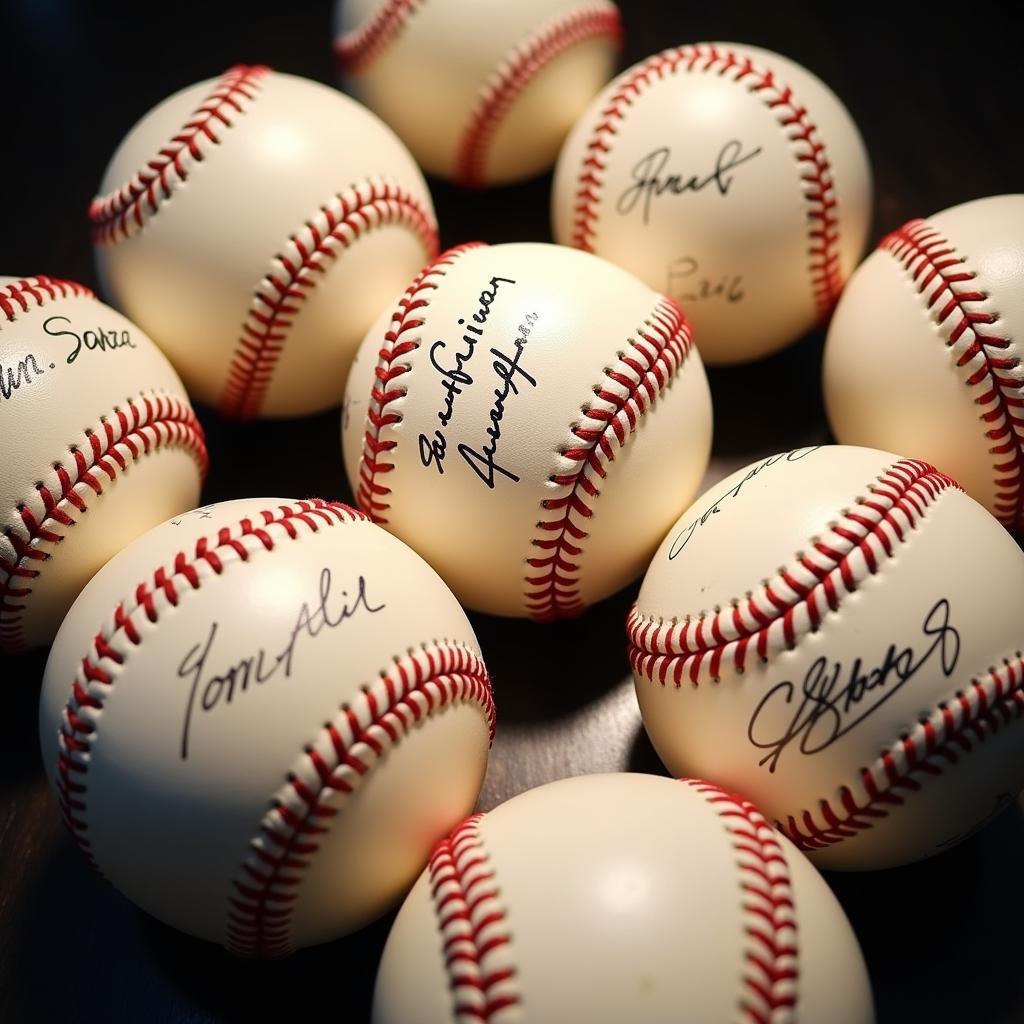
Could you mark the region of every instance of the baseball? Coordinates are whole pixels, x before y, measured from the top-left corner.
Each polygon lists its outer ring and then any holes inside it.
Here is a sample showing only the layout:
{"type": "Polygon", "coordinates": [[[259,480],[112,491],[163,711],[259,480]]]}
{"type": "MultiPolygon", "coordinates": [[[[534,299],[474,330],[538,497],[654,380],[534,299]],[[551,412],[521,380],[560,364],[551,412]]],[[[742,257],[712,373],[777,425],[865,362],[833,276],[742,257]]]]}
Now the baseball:
{"type": "Polygon", "coordinates": [[[470,0],[340,0],[336,5],[334,52],[345,84],[393,128],[428,172],[473,187],[513,182],[549,170],[570,127],[613,73],[621,38],[619,12],[611,0],[518,0],[514,3],[489,4],[470,0]]]}
{"type": "Polygon", "coordinates": [[[243,499],[201,508],[161,524],[119,554],[86,587],[59,631],[45,670],[40,711],[42,756],[66,825],[91,863],[131,901],[166,923],[244,956],[273,957],[345,934],[378,915],[405,893],[440,837],[473,807],[483,778],[494,718],[490,685],[472,629],[460,607],[436,574],[412,551],[345,505],[320,500],[243,499]]]}
{"type": "Polygon", "coordinates": [[[552,194],[553,229],[556,241],[607,257],[679,302],[693,322],[700,351],[707,364],[738,364],[779,350],[828,317],[865,244],[871,215],[871,171],[856,124],[834,94],[810,72],[780,55],[753,47],[728,43],[706,43],[669,49],[636,65],[611,82],[576,124],[558,158],[552,194]]]}
{"type": "Polygon", "coordinates": [[[401,142],[376,117],[332,88],[258,66],[235,66],[220,77],[185,88],[154,108],[131,130],[110,161],[90,214],[99,277],[110,299],[149,332],[174,363],[192,395],[232,418],[296,416],[321,411],[340,402],[347,370],[359,340],[386,302],[437,251],[436,228],[430,197],[421,174],[401,142]]]}
{"type": "Polygon", "coordinates": [[[0,277],[0,436],[4,440],[0,472],[0,652],[14,653],[49,643],[72,602],[91,576],[123,546],[169,515],[195,506],[208,461],[204,437],[178,376],[150,339],[134,324],[95,299],[90,290],[74,282],[41,276],[25,278],[0,277]]]}
{"type": "Polygon", "coordinates": [[[710,394],[688,324],[678,306],[617,267],[585,253],[538,243],[472,244],[447,251],[418,275],[392,311],[385,311],[364,341],[350,376],[341,426],[347,476],[363,510],[422,554],[469,607],[494,614],[546,620],[576,615],[639,575],[667,529],[699,485],[708,460],[711,434],[710,394]]]}
{"type": "Polygon", "coordinates": [[[1019,340],[1024,334],[1024,194],[984,198],[946,210],[926,220],[913,220],[887,235],[851,279],[830,326],[824,356],[824,392],[830,424],[839,442],[883,448],[929,461],[958,480],[970,494],[1010,529],[1024,530],[1024,377],[1019,340]]]}
{"type": "Polygon", "coordinates": [[[632,774],[608,774],[565,779],[522,794],[488,814],[470,817],[441,842],[401,909],[387,943],[376,982],[374,1024],[447,1024],[454,1021],[585,1021],[597,1024],[744,1021],[822,1021],[865,1024],[873,1020],[870,986],[858,943],[835,897],[808,861],[774,830],[750,802],[705,782],[632,774]]]}
{"type": "Polygon", "coordinates": [[[1012,800],[1024,781],[1024,750],[1016,723],[1024,712],[1024,666],[1019,609],[1024,601],[1024,557],[1005,530],[952,480],[925,463],[865,448],[835,446],[794,450],[755,462],[714,487],[678,519],[653,560],[628,623],[630,655],[643,722],[660,757],[674,774],[702,774],[751,798],[797,846],[824,868],[861,869],[894,866],[941,852],[970,834],[1012,800]]]}

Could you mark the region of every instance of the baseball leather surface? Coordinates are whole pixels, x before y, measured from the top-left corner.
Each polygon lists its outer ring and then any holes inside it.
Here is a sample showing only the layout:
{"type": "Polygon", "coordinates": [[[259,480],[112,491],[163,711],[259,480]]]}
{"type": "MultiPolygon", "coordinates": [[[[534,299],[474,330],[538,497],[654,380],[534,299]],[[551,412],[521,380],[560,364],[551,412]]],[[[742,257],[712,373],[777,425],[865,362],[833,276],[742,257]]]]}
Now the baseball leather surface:
{"type": "Polygon", "coordinates": [[[614,265],[576,250],[536,243],[458,246],[424,269],[391,312],[385,312],[364,340],[350,377],[343,414],[342,438],[347,475],[364,511],[420,552],[468,606],[495,614],[549,619],[574,615],[639,576],[664,533],[698,487],[708,460],[711,430],[710,398],[704,371],[680,308],[614,265]]]}
{"type": "Polygon", "coordinates": [[[440,836],[472,809],[483,778],[494,717],[490,686],[471,627],[457,602],[432,570],[404,545],[339,502],[245,499],[197,509],[151,530],[109,563],[84,590],[57,635],[46,669],[39,714],[43,759],[69,830],[97,869],[138,906],[170,925],[246,956],[276,956],[347,933],[381,913],[409,887],[440,836]]]}
{"type": "Polygon", "coordinates": [[[830,325],[824,358],[824,388],[827,412],[834,434],[841,442],[882,448],[929,461],[952,476],[1010,529],[1024,530],[1024,369],[1020,366],[1024,328],[1024,195],[1003,195],[968,202],[924,220],[913,220],[887,235],[851,279],[830,325]]]}
{"type": "Polygon", "coordinates": [[[177,374],[153,343],[137,326],[95,299],[90,290],[74,282],[40,276],[27,278],[0,277],[0,440],[0,651],[10,653],[49,643],[75,597],[97,569],[121,548],[167,516],[195,506],[208,460],[204,438],[177,374]]]}
{"type": "Polygon", "coordinates": [[[1024,666],[1019,609],[1024,601],[1024,556],[995,519],[947,477],[924,463],[865,448],[834,446],[793,450],[756,462],[716,485],[679,518],[653,560],[629,622],[630,654],[644,723],[656,749],[673,774],[702,774],[753,799],[814,862],[828,868],[874,868],[900,864],[941,852],[970,834],[1010,801],[1024,781],[1024,754],[1018,721],[1024,710],[1024,666]]]}
{"type": "Polygon", "coordinates": [[[555,240],[611,259],[680,303],[694,324],[698,345],[707,364],[736,363],[766,355],[788,344],[829,315],[845,281],[862,253],[871,216],[871,174],[864,145],[850,115],[831,91],[806,69],[771,51],[729,43],[703,43],[666,50],[624,72],[604,90],[575,125],[559,157],[553,186],[552,209],[555,240]]]}
{"type": "Polygon", "coordinates": [[[618,10],[610,0],[518,0],[514,3],[480,3],[475,0],[341,0],[336,6],[335,54],[345,82],[360,99],[392,126],[427,171],[472,187],[509,182],[537,175],[551,167],[569,128],[613,73],[621,34],[618,10]]]}
{"type": "Polygon", "coordinates": [[[865,1024],[873,1019],[870,985],[856,939],[835,897],[808,861],[745,800],[698,780],[679,781],[639,774],[585,776],[551,783],[516,797],[486,815],[468,819],[439,845],[398,915],[385,949],[375,989],[374,1024],[444,1024],[485,1020],[498,1024],[516,1021],[671,1024],[734,1020],[865,1024]]]}
{"type": "Polygon", "coordinates": [[[158,105],[131,130],[114,155],[90,210],[98,271],[107,295],[150,334],[171,358],[192,395],[231,417],[288,416],[317,412],[339,402],[355,347],[380,309],[436,249],[436,226],[427,187],[406,148],[378,118],[332,88],[262,67],[237,66],[220,77],[185,88],[158,105]]]}

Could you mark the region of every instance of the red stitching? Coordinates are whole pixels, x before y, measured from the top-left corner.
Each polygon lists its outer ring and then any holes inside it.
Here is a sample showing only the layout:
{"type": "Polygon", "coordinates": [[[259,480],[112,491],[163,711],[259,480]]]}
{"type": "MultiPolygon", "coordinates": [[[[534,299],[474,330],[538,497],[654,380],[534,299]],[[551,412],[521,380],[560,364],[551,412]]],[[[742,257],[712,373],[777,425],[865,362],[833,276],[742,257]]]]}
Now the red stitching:
{"type": "Polygon", "coordinates": [[[360,509],[379,525],[389,521],[384,517],[390,507],[387,497],[392,491],[377,478],[392,471],[395,467],[390,456],[398,443],[397,439],[381,439],[382,432],[402,421],[403,415],[394,409],[393,403],[406,394],[407,389],[397,381],[411,368],[407,362],[397,362],[419,348],[419,338],[407,339],[402,336],[424,324],[422,311],[430,304],[430,293],[438,288],[447,271],[464,252],[484,245],[479,242],[470,242],[446,250],[418,274],[400,300],[378,354],[378,364],[367,410],[367,424],[359,467],[356,494],[360,509]]]}
{"type": "Polygon", "coordinates": [[[9,283],[0,287],[0,311],[9,322],[17,321],[18,315],[43,306],[49,301],[72,297],[96,298],[94,293],[86,287],[74,281],[39,275],[9,283]]]}
{"type": "Polygon", "coordinates": [[[31,582],[42,572],[31,565],[52,559],[57,546],[77,520],[76,515],[87,511],[91,497],[103,495],[104,486],[144,455],[165,448],[183,448],[195,457],[204,480],[209,462],[202,429],[187,401],[169,395],[140,395],[139,404],[130,399],[86,432],[86,447],[69,447],[71,465],[55,461],[45,477],[36,484],[34,496],[18,504],[15,517],[21,524],[3,531],[12,555],[0,555],[0,650],[11,652],[25,649],[24,620],[32,590],[31,582]]]}
{"type": "Polygon", "coordinates": [[[605,370],[604,379],[594,390],[597,399],[583,408],[581,420],[572,425],[573,445],[560,452],[565,470],[548,478],[561,494],[543,501],[540,508],[547,514],[537,524],[537,533],[530,543],[544,553],[527,559],[527,565],[541,572],[526,577],[525,599],[531,616],[540,622],[577,615],[586,609],[579,593],[579,574],[586,532],[583,525],[592,517],[608,467],[638,427],[641,420],[677,377],[693,348],[692,331],[680,307],[670,299],[660,296],[650,317],[628,341],[630,348],[618,354],[618,363],[605,370]]]}
{"type": "Polygon", "coordinates": [[[455,168],[455,180],[465,187],[481,187],[484,183],[484,160],[497,128],[523,90],[546,65],[577,44],[601,36],[608,36],[617,48],[621,45],[622,31],[618,8],[606,2],[591,2],[556,19],[516,46],[482,85],[458,147],[455,168]]]}
{"type": "Polygon", "coordinates": [[[428,260],[436,257],[438,245],[437,227],[429,207],[400,184],[373,177],[334,196],[290,238],[284,249],[272,259],[270,268],[255,289],[228,374],[220,406],[223,415],[249,419],[258,414],[290,330],[310,290],[320,281],[340,254],[371,229],[392,225],[406,226],[422,241],[428,260]]]}
{"type": "Polygon", "coordinates": [[[429,865],[431,895],[443,943],[443,951],[453,1003],[453,1015],[460,1021],[489,1022],[504,1009],[521,1004],[515,969],[489,963],[493,952],[507,947],[512,941],[503,908],[498,900],[498,889],[479,830],[482,813],[465,820],[436,848],[429,865]]]}
{"type": "Polygon", "coordinates": [[[168,565],[159,567],[150,580],[140,582],[129,607],[119,603],[105,629],[98,633],[76,672],[70,695],[63,711],[58,746],[56,789],[64,823],[92,865],[99,870],[90,848],[87,817],[87,777],[91,756],[91,747],[103,706],[116,682],[119,671],[144,638],[135,621],[142,613],[150,623],[158,622],[161,604],[176,606],[184,593],[201,588],[199,569],[202,564],[219,576],[224,570],[223,555],[231,551],[246,562],[256,550],[272,551],[276,544],[270,528],[280,529],[292,541],[299,536],[298,523],[315,533],[320,527],[366,519],[362,514],[340,503],[311,499],[242,519],[236,528],[223,527],[214,538],[200,537],[190,552],[180,551],[168,565]],[[254,537],[261,547],[248,548],[242,540],[254,537]]]}
{"type": "Polygon", "coordinates": [[[747,944],[745,955],[744,996],[739,1003],[740,1017],[755,1024],[766,1024],[795,1016],[799,976],[797,931],[798,927],[789,869],[784,851],[769,823],[751,802],[702,780],[683,779],[690,788],[703,796],[720,817],[731,837],[740,875],[747,944]]]}
{"type": "Polygon", "coordinates": [[[815,304],[822,319],[827,317],[838,298],[842,285],[838,246],[839,224],[836,212],[837,202],[825,148],[806,109],[798,103],[789,87],[777,81],[771,69],[757,67],[751,58],[710,45],[695,45],[669,50],[648,59],[630,71],[605,104],[585,152],[575,198],[573,246],[594,252],[598,209],[608,159],[621,121],[645,89],[666,76],[680,72],[710,72],[738,83],[746,80],[749,91],[757,94],[774,114],[794,148],[795,159],[800,166],[805,198],[808,205],[810,274],[815,304]]]}
{"type": "Polygon", "coordinates": [[[869,496],[856,499],[855,508],[844,510],[823,536],[811,539],[808,549],[747,597],[732,601],[727,607],[669,622],[641,615],[635,603],[628,616],[629,658],[635,673],[664,686],[670,681],[678,688],[686,676],[695,687],[706,663],[709,677],[717,680],[723,660],[732,662],[738,672],[743,672],[750,656],[766,660],[771,653],[784,647],[792,649],[804,634],[816,631],[828,611],[836,612],[846,594],[854,592],[866,575],[874,575],[945,489],[961,489],[958,484],[926,463],[905,458],[890,466],[869,489],[869,496]]]}
{"type": "Polygon", "coordinates": [[[808,809],[775,824],[803,851],[820,850],[857,835],[888,816],[891,810],[904,804],[909,794],[919,791],[926,778],[940,775],[1003,728],[1024,716],[1024,658],[1016,651],[1012,660],[1004,658],[1002,667],[989,669],[986,677],[972,679],[968,690],[958,690],[951,700],[940,702],[928,716],[920,718],[912,732],[902,736],[859,774],[864,796],[860,800],[848,785],[840,788],[837,798],[817,801],[818,822],[808,809]]]}
{"type": "Polygon", "coordinates": [[[1000,319],[997,313],[968,308],[968,304],[985,302],[990,296],[973,283],[978,275],[965,267],[965,260],[941,234],[924,220],[913,220],[884,238],[878,247],[892,254],[909,274],[942,333],[947,347],[955,350],[957,369],[965,368],[967,385],[982,389],[974,400],[983,410],[979,417],[986,426],[985,435],[994,445],[988,451],[996,457],[994,467],[996,493],[995,514],[1006,528],[1024,529],[1024,378],[1019,359],[1007,354],[1013,339],[985,330],[1000,319]]]}
{"type": "Polygon", "coordinates": [[[424,0],[382,0],[374,14],[362,25],[340,36],[334,43],[334,53],[339,70],[346,75],[354,75],[364,72],[372,62],[376,60],[404,28],[405,24],[421,5],[424,0]]]}
{"type": "Polygon", "coordinates": [[[231,68],[221,76],[211,92],[196,109],[176,135],[127,182],[118,189],[92,200],[88,211],[93,241],[99,244],[113,243],[129,237],[143,227],[145,223],[191,174],[195,165],[205,158],[208,146],[221,142],[220,129],[233,127],[236,117],[244,114],[262,87],[262,79],[271,72],[268,67],[239,65],[231,68]]]}
{"type": "Polygon", "coordinates": [[[251,844],[251,851],[234,883],[235,895],[231,897],[225,945],[234,953],[247,956],[278,957],[292,953],[291,919],[302,874],[319,848],[318,838],[329,830],[330,821],[343,810],[337,805],[358,788],[364,775],[417,723],[441,708],[459,702],[474,702],[482,706],[493,741],[495,712],[489,680],[482,661],[465,647],[449,642],[429,647],[399,660],[373,689],[364,686],[358,702],[342,705],[340,713],[306,749],[302,772],[291,773],[261,824],[261,834],[251,844]]]}

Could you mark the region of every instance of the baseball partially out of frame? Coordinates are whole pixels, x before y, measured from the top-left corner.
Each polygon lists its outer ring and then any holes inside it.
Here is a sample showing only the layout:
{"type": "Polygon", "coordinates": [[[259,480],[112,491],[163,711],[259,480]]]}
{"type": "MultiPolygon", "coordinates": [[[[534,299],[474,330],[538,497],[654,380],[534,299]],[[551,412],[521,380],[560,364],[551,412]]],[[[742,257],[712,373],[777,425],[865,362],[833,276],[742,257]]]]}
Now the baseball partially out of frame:
{"type": "Polygon", "coordinates": [[[653,560],[628,623],[630,654],[644,724],[656,750],[673,774],[700,774],[752,798],[787,836],[824,868],[861,869],[898,865],[939,853],[968,836],[1009,803],[1024,782],[1024,746],[1018,722],[1024,711],[1024,656],[1019,610],[1024,602],[1024,556],[998,522],[953,481],[925,463],[861,447],[804,448],[759,460],[716,485],[679,518],[653,560]]]}
{"type": "Polygon", "coordinates": [[[233,418],[293,416],[318,412],[340,402],[348,367],[359,341],[382,306],[437,249],[435,220],[427,187],[406,148],[378,118],[331,87],[257,66],[237,66],[219,77],[183,89],[154,108],[130,131],[111,160],[90,213],[99,276],[110,299],[151,334],[175,365],[192,395],[233,418]]]}
{"type": "Polygon", "coordinates": [[[95,299],[90,290],[74,282],[41,276],[24,279],[0,276],[0,652],[13,653],[49,643],[72,602],[91,576],[118,550],[169,515],[195,506],[208,460],[203,434],[176,373],[150,339],[134,324],[95,299]]]}
{"type": "Polygon", "coordinates": [[[1010,530],[1024,531],[1024,346],[1024,195],[1001,195],[968,202],[924,220],[913,220],[883,238],[878,248],[854,273],[831,322],[825,349],[823,373],[826,407],[834,435],[843,443],[873,446],[929,461],[952,476],[1010,530]]]}
{"type": "Polygon", "coordinates": [[[350,377],[342,419],[342,441],[347,474],[363,510],[423,554],[467,606],[493,614],[551,619],[576,615],[640,575],[667,528],[696,491],[708,461],[711,432],[710,394],[688,325],[679,307],[614,265],[576,250],[536,242],[487,246],[473,244],[449,250],[422,271],[397,304],[383,314],[363,342],[350,377]]]}
{"type": "Polygon", "coordinates": [[[243,499],[198,509],[160,525],[119,554],[86,587],[58,632],[44,675],[40,712],[42,756],[66,824],[92,864],[127,897],[163,922],[244,956],[274,957],[348,933],[384,911],[409,888],[438,839],[472,809],[483,779],[494,718],[490,686],[472,629],[459,605],[435,573],[407,547],[345,505],[320,500],[243,499]]]}
{"type": "Polygon", "coordinates": [[[386,945],[375,987],[374,1024],[446,1024],[453,1021],[586,1021],[590,1024],[671,1024],[733,1020],[868,1023],[873,1020],[870,984],[856,938],[834,895],[806,858],[777,833],[750,802],[699,780],[675,780],[640,774],[608,774],[565,779],[528,791],[489,813],[466,820],[436,847],[429,865],[402,906],[386,945]]]}
{"type": "Polygon", "coordinates": [[[570,127],[613,73],[621,36],[619,13],[612,0],[518,0],[514,3],[481,3],[476,0],[337,0],[334,50],[345,85],[397,131],[426,171],[471,187],[501,184],[534,176],[550,168],[570,127]]]}
{"type": "Polygon", "coordinates": [[[598,96],[572,130],[559,157],[553,187],[552,210],[555,239],[611,259],[680,303],[692,320],[703,359],[710,364],[742,363],[777,351],[828,317],[864,247],[871,216],[871,172],[863,143],[849,112],[821,81],[798,64],[770,51],[729,43],[704,43],[665,50],[625,71],[598,96]]]}

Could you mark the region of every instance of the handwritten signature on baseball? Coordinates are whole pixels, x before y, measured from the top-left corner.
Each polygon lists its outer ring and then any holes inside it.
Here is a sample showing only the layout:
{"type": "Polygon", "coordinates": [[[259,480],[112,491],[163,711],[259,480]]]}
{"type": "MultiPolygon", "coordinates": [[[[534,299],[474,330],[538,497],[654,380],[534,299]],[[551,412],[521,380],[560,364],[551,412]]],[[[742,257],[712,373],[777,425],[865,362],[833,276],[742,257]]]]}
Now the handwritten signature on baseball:
{"type": "Polygon", "coordinates": [[[859,656],[848,666],[819,657],[812,663],[800,685],[788,680],[774,685],[758,703],[748,725],[748,739],[753,746],[767,752],[758,763],[774,773],[785,750],[795,744],[801,754],[811,755],[824,750],[853,729],[879,708],[937,657],[937,669],[947,678],[955,671],[960,651],[960,633],[951,623],[950,601],[940,597],[930,608],[923,620],[921,634],[926,643],[924,650],[915,650],[914,646],[889,645],[879,665],[868,667],[859,656]],[[780,717],[784,722],[787,714],[790,718],[779,734],[775,730],[780,717]]]}
{"type": "Polygon", "coordinates": [[[757,157],[763,151],[760,146],[745,152],[741,140],[733,139],[723,145],[711,170],[702,174],[664,173],[672,155],[670,147],[659,147],[643,157],[632,169],[632,182],[617,199],[616,210],[626,216],[639,206],[644,224],[649,224],[653,200],[667,194],[674,196],[699,192],[711,185],[715,186],[719,195],[726,196],[736,177],[729,172],[757,157]]]}
{"type": "Polygon", "coordinates": [[[332,593],[333,582],[331,569],[326,567],[320,572],[317,594],[313,602],[303,602],[284,645],[273,652],[263,647],[225,665],[216,644],[220,626],[216,620],[212,622],[205,638],[191,647],[177,668],[177,676],[190,682],[181,737],[181,759],[188,760],[195,714],[205,715],[242,697],[251,688],[269,683],[276,678],[290,678],[301,641],[316,639],[326,631],[335,630],[358,615],[379,613],[386,604],[373,605],[368,595],[366,579],[360,575],[353,597],[348,590],[342,590],[339,596],[332,593]]]}

